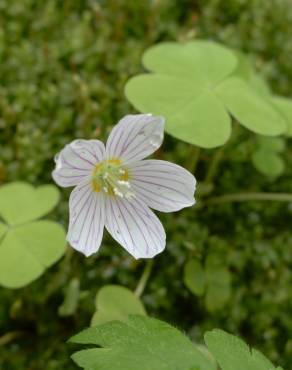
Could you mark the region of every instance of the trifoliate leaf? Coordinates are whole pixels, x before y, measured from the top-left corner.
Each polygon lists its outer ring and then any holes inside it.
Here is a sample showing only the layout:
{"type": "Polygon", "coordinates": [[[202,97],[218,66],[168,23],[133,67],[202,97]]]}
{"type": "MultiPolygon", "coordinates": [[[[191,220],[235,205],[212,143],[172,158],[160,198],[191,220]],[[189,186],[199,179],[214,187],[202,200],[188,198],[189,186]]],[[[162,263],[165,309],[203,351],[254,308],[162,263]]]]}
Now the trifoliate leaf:
{"type": "Polygon", "coordinates": [[[205,301],[207,309],[212,312],[222,308],[226,304],[230,297],[231,293],[231,275],[220,259],[218,259],[216,255],[210,254],[206,261],[205,266],[202,266],[198,260],[194,259],[187,262],[184,268],[184,283],[194,295],[199,296],[205,295],[205,301]]]}
{"type": "Polygon", "coordinates": [[[54,185],[45,185],[35,188],[27,183],[19,182],[7,183],[0,188],[0,216],[10,225],[17,225],[37,219],[43,216],[52,210],[58,202],[59,198],[59,191],[54,185]]]}
{"type": "Polygon", "coordinates": [[[202,41],[193,41],[184,44],[172,43],[162,43],[150,48],[144,55],[143,60],[145,67],[153,73],[143,74],[130,79],[125,88],[126,95],[130,102],[141,112],[162,115],[166,117],[166,131],[177,138],[204,148],[211,148],[222,145],[228,140],[231,132],[231,114],[243,125],[254,132],[272,136],[283,133],[286,129],[286,124],[281,114],[254,89],[242,80],[233,76],[238,62],[235,54],[228,49],[214,42],[202,41]]]}
{"type": "Polygon", "coordinates": [[[57,189],[53,186],[43,186],[35,189],[29,184],[16,182],[2,186],[0,189],[0,215],[9,224],[7,225],[0,223],[0,284],[10,288],[19,288],[29,283],[41,275],[45,270],[59,259],[64,254],[65,248],[65,233],[63,228],[57,223],[50,221],[32,221],[48,212],[55,206],[59,196],[57,189]]]}
{"type": "Polygon", "coordinates": [[[130,316],[127,322],[114,321],[87,329],[72,338],[71,341],[76,343],[99,346],[103,348],[96,348],[86,349],[75,353],[72,357],[75,362],[81,367],[87,370],[189,370],[216,370],[216,367],[195,346],[190,340],[175,328],[165,323],[158,320],[142,316],[130,316]]]}
{"type": "Polygon", "coordinates": [[[184,282],[185,284],[192,293],[198,296],[204,295],[206,282],[204,269],[199,261],[195,259],[193,259],[188,261],[185,265],[184,270],[184,282]]]}
{"type": "Polygon", "coordinates": [[[100,289],[96,297],[96,311],[92,319],[92,325],[96,325],[115,320],[126,321],[129,315],[137,314],[142,315],[146,315],[145,309],[141,301],[135,295],[132,291],[128,289],[121,286],[115,285],[107,285],[100,289]]]}
{"type": "Polygon", "coordinates": [[[263,355],[255,349],[251,349],[240,339],[221,330],[216,329],[205,334],[205,343],[218,362],[222,370],[284,370],[279,367],[275,368],[271,362],[263,355]]]}

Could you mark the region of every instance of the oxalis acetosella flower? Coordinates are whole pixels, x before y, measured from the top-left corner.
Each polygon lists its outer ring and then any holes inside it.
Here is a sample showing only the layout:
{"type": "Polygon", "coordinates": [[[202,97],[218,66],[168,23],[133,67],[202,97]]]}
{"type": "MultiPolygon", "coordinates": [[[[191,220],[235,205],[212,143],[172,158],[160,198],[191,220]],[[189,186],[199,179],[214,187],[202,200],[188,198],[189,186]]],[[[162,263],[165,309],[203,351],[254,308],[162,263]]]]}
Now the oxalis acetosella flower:
{"type": "Polygon", "coordinates": [[[115,240],[119,243],[135,258],[150,258],[163,251],[166,243],[166,237],[164,229],[160,221],[150,208],[163,212],[177,211],[185,207],[191,206],[195,203],[194,194],[196,183],[194,176],[182,167],[163,160],[143,160],[160,147],[163,141],[164,123],[164,118],[148,114],[126,115],[112,130],[105,146],[100,140],[76,140],[66,146],[55,158],[56,166],[52,174],[55,181],[60,187],[75,187],[70,196],[69,204],[70,216],[67,238],[72,247],[88,256],[98,251],[105,227],[115,240]]]}

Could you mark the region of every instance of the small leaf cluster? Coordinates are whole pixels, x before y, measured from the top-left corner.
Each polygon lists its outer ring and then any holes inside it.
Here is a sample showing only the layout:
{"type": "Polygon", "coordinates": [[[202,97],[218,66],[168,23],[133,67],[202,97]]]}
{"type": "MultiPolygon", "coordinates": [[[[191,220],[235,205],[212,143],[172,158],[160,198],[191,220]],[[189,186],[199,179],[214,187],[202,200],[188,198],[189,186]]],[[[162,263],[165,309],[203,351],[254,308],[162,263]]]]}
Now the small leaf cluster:
{"type": "Polygon", "coordinates": [[[52,185],[44,185],[35,189],[27,183],[15,182],[0,187],[0,215],[3,220],[0,224],[0,284],[6,287],[13,288],[19,288],[31,282],[41,275],[45,270],[59,259],[64,254],[65,248],[65,233],[63,227],[56,222],[45,220],[37,220],[41,217],[45,215],[54,208],[59,199],[59,193],[57,188],[52,185]]]}
{"type": "Polygon", "coordinates": [[[125,88],[126,95],[131,103],[141,112],[152,112],[156,114],[164,115],[167,119],[166,131],[176,138],[204,148],[213,148],[225,144],[231,135],[231,115],[246,128],[258,134],[271,136],[275,136],[289,132],[292,125],[291,117],[292,101],[276,98],[274,104],[269,104],[269,100],[259,89],[257,85],[258,78],[246,68],[238,54],[215,42],[196,40],[183,44],[172,42],[162,43],[149,48],[143,55],[143,66],[152,73],[139,75],[130,79],[125,88]]]}
{"type": "Polygon", "coordinates": [[[184,283],[193,294],[199,296],[199,297],[205,295],[205,300],[206,308],[211,312],[215,311],[224,307],[224,306],[229,299],[231,294],[231,276],[229,271],[221,260],[216,254],[209,254],[206,259],[205,266],[202,266],[201,262],[197,259],[192,259],[188,260],[184,267],[184,283]]]}

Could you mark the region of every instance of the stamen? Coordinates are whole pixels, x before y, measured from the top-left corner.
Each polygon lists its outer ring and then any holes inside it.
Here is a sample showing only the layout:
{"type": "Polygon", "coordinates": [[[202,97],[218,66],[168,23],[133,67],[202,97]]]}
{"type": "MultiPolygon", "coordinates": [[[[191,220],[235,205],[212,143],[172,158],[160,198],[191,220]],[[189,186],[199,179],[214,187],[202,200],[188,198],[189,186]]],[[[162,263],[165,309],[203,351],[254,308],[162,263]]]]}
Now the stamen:
{"type": "Polygon", "coordinates": [[[123,185],[128,188],[131,188],[131,186],[129,182],[127,181],[122,180],[118,180],[118,184],[123,185]]]}
{"type": "Polygon", "coordinates": [[[109,160],[106,160],[96,165],[93,171],[92,178],[92,186],[94,191],[98,192],[102,190],[105,193],[110,196],[117,196],[121,198],[131,199],[134,195],[134,193],[130,191],[131,187],[129,180],[129,173],[127,168],[123,167],[122,162],[117,159],[113,159],[109,160]]]}
{"type": "Polygon", "coordinates": [[[113,188],[114,194],[115,194],[120,197],[123,198],[123,196],[124,196],[122,192],[121,192],[115,187],[113,188]]]}

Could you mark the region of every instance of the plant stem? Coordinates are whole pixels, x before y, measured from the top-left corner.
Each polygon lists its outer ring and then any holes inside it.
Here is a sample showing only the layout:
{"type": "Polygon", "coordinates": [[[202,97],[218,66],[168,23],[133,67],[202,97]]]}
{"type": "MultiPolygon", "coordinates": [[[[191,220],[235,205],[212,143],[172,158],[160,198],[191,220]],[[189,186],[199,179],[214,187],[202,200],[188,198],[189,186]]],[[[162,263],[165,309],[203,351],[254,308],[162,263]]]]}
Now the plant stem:
{"type": "Polygon", "coordinates": [[[194,173],[196,169],[198,162],[200,154],[200,148],[193,145],[190,145],[190,149],[189,151],[187,160],[186,165],[185,167],[192,173],[194,173]]]}
{"type": "Polygon", "coordinates": [[[148,281],[151,274],[152,269],[153,265],[153,260],[151,259],[149,260],[147,260],[147,261],[140,279],[137,286],[135,290],[135,295],[139,298],[142,294],[143,293],[148,281]]]}
{"type": "Polygon", "coordinates": [[[292,202],[292,194],[290,193],[265,193],[257,192],[255,193],[239,193],[223,195],[223,196],[212,197],[207,200],[206,199],[206,204],[218,204],[232,202],[258,201],[273,201],[288,202],[292,202]]]}
{"type": "Polygon", "coordinates": [[[206,177],[204,181],[206,183],[211,183],[216,173],[218,167],[220,163],[223,156],[224,146],[221,146],[221,147],[217,149],[212,159],[206,175],[206,177]]]}

